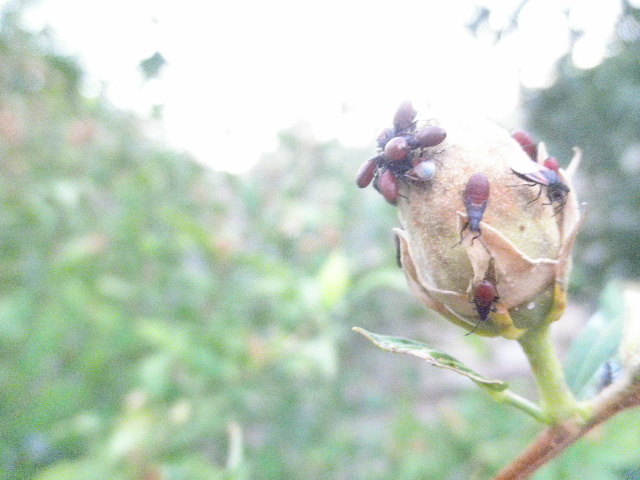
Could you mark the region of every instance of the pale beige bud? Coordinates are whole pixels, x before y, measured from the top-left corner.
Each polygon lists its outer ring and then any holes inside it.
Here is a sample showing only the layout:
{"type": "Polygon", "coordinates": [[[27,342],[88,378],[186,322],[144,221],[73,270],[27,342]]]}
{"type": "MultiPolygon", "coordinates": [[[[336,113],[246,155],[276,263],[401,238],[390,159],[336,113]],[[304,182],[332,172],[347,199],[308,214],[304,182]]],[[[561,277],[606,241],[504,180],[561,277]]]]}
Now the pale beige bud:
{"type": "MultiPolygon", "coordinates": [[[[401,261],[411,287],[424,303],[455,323],[472,329],[480,320],[474,302],[474,286],[487,278],[495,284],[499,297],[485,322],[478,324],[477,333],[490,336],[500,335],[516,339],[528,329],[559,318],[564,308],[567,276],[570,268],[570,255],[579,225],[578,203],[570,180],[581,156],[577,149],[571,165],[566,171],[560,170],[559,176],[571,189],[562,208],[556,203],[549,205],[545,186],[537,200],[541,186],[530,186],[514,174],[511,167],[519,162],[533,163],[517,142],[503,129],[483,120],[466,121],[441,119],[425,123],[443,127],[447,133],[446,140],[437,146],[426,149],[421,155],[434,161],[436,166],[435,178],[427,182],[401,178],[398,208],[402,229],[395,229],[400,245],[401,261]],[[480,225],[481,234],[478,238],[466,228],[461,232],[468,220],[462,194],[470,177],[477,173],[483,173],[490,181],[490,197],[480,225]]],[[[544,145],[540,144],[541,155],[545,154],[544,145]]]]}

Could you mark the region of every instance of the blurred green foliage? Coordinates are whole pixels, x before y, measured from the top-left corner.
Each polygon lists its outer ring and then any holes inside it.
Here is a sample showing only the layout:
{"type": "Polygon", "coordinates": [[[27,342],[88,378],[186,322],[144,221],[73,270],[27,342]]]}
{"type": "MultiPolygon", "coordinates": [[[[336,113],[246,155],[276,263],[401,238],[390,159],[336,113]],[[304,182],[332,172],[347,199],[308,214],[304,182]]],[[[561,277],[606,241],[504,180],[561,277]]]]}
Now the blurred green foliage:
{"type": "MultiPolygon", "coordinates": [[[[482,479],[497,471],[528,443],[538,428],[516,411],[505,410],[465,383],[411,359],[382,353],[350,330],[353,325],[404,336],[442,340],[445,322],[432,317],[411,297],[401,272],[397,269],[390,228],[397,223],[394,210],[371,189],[357,190],[353,180],[357,167],[373,152],[344,149],[335,142],[317,143],[300,127],[282,133],[278,150],[264,158],[249,175],[238,176],[208,171],[186,156],[148,138],[149,122],[111,107],[103,97],[87,98],[81,94],[82,71],[72,59],[57,55],[47,35],[26,33],[19,26],[15,11],[4,16],[0,32],[0,262],[0,477],[10,479],[349,479],[482,479]]],[[[620,480],[639,468],[637,414],[631,414],[573,448],[575,452],[553,464],[540,478],[583,478],[584,465],[620,480]]],[[[472,341],[463,344],[490,360],[494,352],[472,341]]]]}
{"type": "Polygon", "coordinates": [[[569,53],[558,65],[559,75],[555,84],[546,90],[528,92],[526,105],[531,129],[547,143],[551,154],[557,156],[566,167],[571,156],[573,146],[579,146],[584,153],[577,183],[577,187],[581,200],[587,203],[587,223],[581,234],[582,241],[577,250],[574,280],[577,287],[594,298],[605,282],[617,278],[640,278],[640,117],[640,9],[623,0],[625,13],[618,26],[616,39],[610,49],[612,54],[596,67],[588,70],[582,70],[573,66],[569,53]]]}

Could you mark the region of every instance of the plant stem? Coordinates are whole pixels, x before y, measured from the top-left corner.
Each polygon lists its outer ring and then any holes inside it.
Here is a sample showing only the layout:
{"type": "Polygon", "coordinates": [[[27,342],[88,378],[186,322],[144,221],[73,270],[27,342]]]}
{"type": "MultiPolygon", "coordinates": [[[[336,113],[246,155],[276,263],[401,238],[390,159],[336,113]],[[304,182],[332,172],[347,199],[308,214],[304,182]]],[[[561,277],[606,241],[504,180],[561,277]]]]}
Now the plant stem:
{"type": "Polygon", "coordinates": [[[583,436],[594,427],[605,422],[613,416],[624,410],[640,406],[640,386],[627,383],[623,381],[605,390],[597,397],[591,401],[592,416],[586,423],[581,419],[574,417],[562,423],[548,427],[512,464],[504,468],[493,480],[524,480],[530,478],[533,473],[546,464],[583,436]]]}
{"type": "Polygon", "coordinates": [[[543,412],[551,424],[556,424],[575,416],[579,411],[578,404],[567,386],[561,364],[556,354],[555,347],[551,338],[549,324],[532,330],[518,340],[522,347],[528,359],[537,384],[540,396],[540,404],[543,412]]]}
{"type": "Polygon", "coordinates": [[[486,388],[485,389],[491,397],[504,404],[510,405],[523,411],[542,423],[549,423],[549,422],[545,415],[537,405],[525,398],[524,398],[508,389],[501,391],[497,391],[486,388]]]}

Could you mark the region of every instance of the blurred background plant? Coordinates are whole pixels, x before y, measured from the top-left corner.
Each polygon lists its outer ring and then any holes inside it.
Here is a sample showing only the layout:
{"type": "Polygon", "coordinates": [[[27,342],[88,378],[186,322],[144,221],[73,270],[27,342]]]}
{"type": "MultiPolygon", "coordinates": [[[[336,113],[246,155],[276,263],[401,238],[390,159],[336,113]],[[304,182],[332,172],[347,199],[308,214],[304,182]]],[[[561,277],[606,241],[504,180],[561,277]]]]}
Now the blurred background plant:
{"type": "MultiPolygon", "coordinates": [[[[504,343],[463,336],[417,304],[397,267],[391,229],[397,223],[396,212],[373,191],[354,188],[355,171],[373,152],[315,140],[308,125],[301,123],[282,132],[277,150],[268,154],[246,175],[213,172],[154,138],[154,123],[113,107],[105,96],[86,97],[81,92],[82,69],[73,58],[59,54],[47,32],[33,33],[20,28],[19,10],[6,10],[0,28],[0,251],[0,476],[15,479],[346,479],[484,479],[499,469],[529,442],[537,427],[520,413],[497,406],[456,375],[427,368],[412,359],[386,355],[350,331],[352,326],[428,340],[465,359],[471,357],[493,374],[532,390],[520,353],[504,343]]],[[[586,153],[578,191],[590,205],[588,224],[580,240],[572,286],[582,303],[571,306],[578,315],[560,334],[565,340],[598,307],[592,292],[606,292],[600,322],[613,321],[616,289],[602,289],[613,278],[639,279],[640,186],[640,82],[638,10],[627,4],[613,52],[601,65],[587,71],[573,68],[568,57],[559,64],[557,82],[546,90],[526,91],[525,113],[533,133],[564,159],[576,144],[586,153]]],[[[535,479],[640,479],[640,414],[629,411],[580,442],[537,475],[535,479]]],[[[601,363],[596,362],[583,376],[592,377],[601,363]]],[[[602,349],[615,350],[616,335],[602,349]]],[[[484,16],[480,15],[473,28],[482,28],[484,16]]],[[[158,69],[158,58],[143,71],[158,69]]]]}

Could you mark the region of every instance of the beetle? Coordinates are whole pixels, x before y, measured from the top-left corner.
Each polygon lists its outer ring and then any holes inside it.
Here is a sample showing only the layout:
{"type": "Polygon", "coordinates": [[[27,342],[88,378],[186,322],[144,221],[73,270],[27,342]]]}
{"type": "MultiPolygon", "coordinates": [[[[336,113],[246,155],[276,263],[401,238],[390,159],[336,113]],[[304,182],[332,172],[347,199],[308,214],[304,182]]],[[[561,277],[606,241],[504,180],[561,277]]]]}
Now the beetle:
{"type": "Polygon", "coordinates": [[[378,169],[374,181],[374,187],[384,196],[387,201],[393,205],[395,205],[399,196],[399,184],[398,179],[392,171],[384,167],[378,169]]]}
{"type": "Polygon", "coordinates": [[[547,194],[549,201],[553,204],[555,201],[559,204],[556,208],[556,213],[562,210],[566,202],[566,197],[571,190],[561,178],[558,172],[551,170],[542,172],[547,180],[547,194]]]}
{"type": "Polygon", "coordinates": [[[384,156],[382,154],[377,156],[370,159],[361,166],[356,177],[356,182],[358,187],[363,188],[367,187],[373,179],[375,174],[378,167],[379,160],[384,156]]]}
{"type": "Polygon", "coordinates": [[[424,128],[411,135],[406,139],[411,149],[432,147],[438,145],[444,141],[446,137],[446,131],[441,127],[436,125],[432,125],[424,128]]]}
{"type": "Polygon", "coordinates": [[[559,171],[560,166],[558,160],[554,157],[548,157],[548,158],[544,160],[543,165],[547,168],[556,172],[560,172],[559,171]]]}
{"type": "Polygon", "coordinates": [[[410,146],[405,138],[401,136],[397,136],[390,140],[386,145],[384,149],[384,157],[390,161],[400,161],[406,158],[410,150],[410,146]]]}
{"type": "Polygon", "coordinates": [[[535,141],[531,135],[527,132],[522,130],[512,132],[512,136],[520,145],[523,149],[533,161],[537,161],[537,145],[535,141]]]}
{"type": "Polygon", "coordinates": [[[415,125],[415,118],[417,114],[410,101],[405,101],[401,103],[396,112],[393,119],[393,125],[396,136],[404,133],[408,133],[415,125]]]}
{"type": "Polygon", "coordinates": [[[540,191],[537,197],[533,201],[537,200],[540,196],[542,191],[542,187],[546,187],[549,204],[558,203],[558,206],[554,209],[556,214],[560,212],[566,203],[566,198],[570,191],[570,189],[560,176],[559,170],[550,169],[535,162],[512,162],[511,168],[514,174],[525,181],[530,185],[540,185],[540,191]]]}
{"type": "Polygon", "coordinates": [[[469,335],[474,332],[482,321],[486,321],[490,312],[495,312],[496,310],[495,303],[500,299],[495,284],[489,280],[485,279],[476,285],[473,290],[473,297],[472,301],[476,308],[479,317],[479,321],[471,331],[465,335],[469,335]]]}
{"type": "Polygon", "coordinates": [[[387,143],[396,136],[395,129],[391,127],[387,127],[380,132],[377,138],[377,143],[380,150],[384,150],[387,143]]]}
{"type": "Polygon", "coordinates": [[[488,179],[483,173],[476,173],[469,179],[463,192],[463,202],[467,212],[468,220],[463,227],[461,231],[461,243],[462,241],[462,232],[468,227],[470,231],[478,234],[473,237],[472,242],[481,235],[480,225],[484,212],[487,206],[490,192],[490,184],[488,179]]]}

